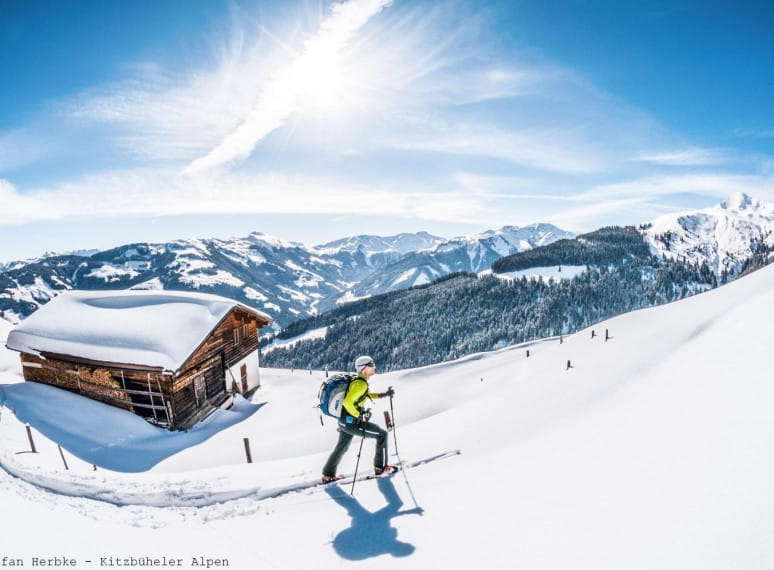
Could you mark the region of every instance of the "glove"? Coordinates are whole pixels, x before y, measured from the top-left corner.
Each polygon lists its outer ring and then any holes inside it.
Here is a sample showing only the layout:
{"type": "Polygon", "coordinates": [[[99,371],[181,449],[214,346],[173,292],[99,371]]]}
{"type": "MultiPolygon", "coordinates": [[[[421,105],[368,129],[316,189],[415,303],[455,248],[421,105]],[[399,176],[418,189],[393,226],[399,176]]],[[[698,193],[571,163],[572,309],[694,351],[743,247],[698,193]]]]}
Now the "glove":
{"type": "Polygon", "coordinates": [[[370,420],[371,415],[371,411],[369,410],[363,410],[360,415],[358,419],[360,424],[364,424],[370,420]]]}
{"type": "Polygon", "coordinates": [[[379,397],[393,397],[395,393],[395,392],[391,385],[386,392],[379,393],[379,397]]]}

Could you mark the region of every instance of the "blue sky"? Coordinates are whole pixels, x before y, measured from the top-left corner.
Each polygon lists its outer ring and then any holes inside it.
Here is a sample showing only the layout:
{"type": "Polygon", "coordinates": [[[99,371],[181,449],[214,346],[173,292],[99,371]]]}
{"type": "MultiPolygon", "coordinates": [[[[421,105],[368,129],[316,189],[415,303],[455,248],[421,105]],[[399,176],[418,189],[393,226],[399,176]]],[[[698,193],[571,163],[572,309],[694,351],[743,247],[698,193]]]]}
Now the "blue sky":
{"type": "Polygon", "coordinates": [[[190,1],[64,2],[5,0],[0,7],[0,260],[26,258],[40,253],[187,237],[225,237],[261,231],[310,245],[357,233],[387,234],[424,230],[447,237],[496,227],[546,221],[577,232],[605,225],[639,223],[673,210],[711,206],[738,190],[765,201],[774,201],[774,44],[767,27],[774,19],[774,10],[768,2],[671,2],[506,1],[502,2],[351,0],[343,2],[190,1]]]}

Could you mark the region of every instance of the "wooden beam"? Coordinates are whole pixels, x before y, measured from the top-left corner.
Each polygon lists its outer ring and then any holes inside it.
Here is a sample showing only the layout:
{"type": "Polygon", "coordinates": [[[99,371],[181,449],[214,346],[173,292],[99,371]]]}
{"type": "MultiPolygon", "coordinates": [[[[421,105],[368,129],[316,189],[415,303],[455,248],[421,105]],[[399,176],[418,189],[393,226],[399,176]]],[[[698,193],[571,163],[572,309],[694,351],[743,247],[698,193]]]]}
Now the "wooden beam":
{"type": "Polygon", "coordinates": [[[94,368],[121,369],[137,371],[157,373],[161,373],[165,371],[164,367],[127,363],[107,362],[88,359],[71,355],[67,355],[45,352],[41,352],[40,356],[47,359],[94,368]]]}

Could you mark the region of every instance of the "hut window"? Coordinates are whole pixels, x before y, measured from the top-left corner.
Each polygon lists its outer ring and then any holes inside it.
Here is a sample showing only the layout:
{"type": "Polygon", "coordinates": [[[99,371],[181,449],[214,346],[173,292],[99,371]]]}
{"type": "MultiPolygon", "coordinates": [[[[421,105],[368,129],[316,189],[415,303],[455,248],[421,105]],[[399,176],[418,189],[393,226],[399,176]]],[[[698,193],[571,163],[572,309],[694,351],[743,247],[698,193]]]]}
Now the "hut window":
{"type": "Polygon", "coordinates": [[[241,344],[249,335],[249,328],[247,324],[236,327],[233,332],[234,336],[234,344],[237,345],[241,344]]]}

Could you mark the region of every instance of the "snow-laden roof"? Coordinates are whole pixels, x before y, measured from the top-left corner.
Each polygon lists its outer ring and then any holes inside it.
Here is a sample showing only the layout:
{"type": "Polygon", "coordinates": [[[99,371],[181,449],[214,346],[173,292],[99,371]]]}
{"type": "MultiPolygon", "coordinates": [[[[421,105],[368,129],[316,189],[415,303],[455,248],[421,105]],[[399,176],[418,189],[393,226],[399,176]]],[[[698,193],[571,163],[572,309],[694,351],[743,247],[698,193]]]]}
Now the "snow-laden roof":
{"type": "Polygon", "coordinates": [[[272,320],[268,315],[227,298],[209,294],[167,291],[122,290],[118,291],[68,291],[60,294],[29,317],[9,333],[7,344],[9,349],[32,354],[51,353],[104,362],[131,364],[177,370],[228,313],[237,306],[268,323],[272,320]]]}

